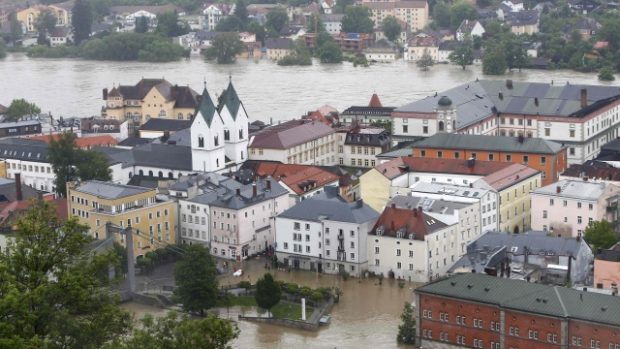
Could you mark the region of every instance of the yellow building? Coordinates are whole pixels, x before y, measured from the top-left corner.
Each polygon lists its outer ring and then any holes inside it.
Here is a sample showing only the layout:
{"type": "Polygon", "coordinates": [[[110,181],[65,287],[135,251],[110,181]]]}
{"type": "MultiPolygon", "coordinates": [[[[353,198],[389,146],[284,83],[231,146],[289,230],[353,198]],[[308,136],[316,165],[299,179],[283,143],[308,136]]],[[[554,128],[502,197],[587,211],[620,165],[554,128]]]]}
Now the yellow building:
{"type": "MultiPolygon", "coordinates": [[[[110,223],[124,228],[131,227],[133,232],[134,252],[136,258],[156,249],[176,242],[176,204],[172,201],[161,201],[156,198],[156,190],[154,189],[96,181],[89,181],[81,183],[68,183],[67,190],[68,211],[69,215],[78,217],[81,223],[89,225],[89,233],[96,239],[106,239],[106,224],[110,223]]],[[[125,247],[125,238],[115,233],[115,239],[125,247]]]]}
{"type": "Polygon", "coordinates": [[[57,19],[57,26],[71,26],[71,12],[73,5],[73,1],[67,1],[65,2],[46,6],[44,5],[37,5],[31,6],[23,10],[17,12],[16,15],[17,20],[21,23],[26,33],[36,32],[36,20],[42,11],[49,10],[57,19]]]}
{"type": "Polygon", "coordinates": [[[403,0],[401,1],[363,1],[362,5],[368,8],[370,13],[370,17],[373,21],[375,25],[375,28],[380,28],[384,19],[389,16],[393,16],[400,21],[406,24],[408,29],[413,32],[421,30],[426,27],[429,22],[429,9],[427,1],[413,0],[403,0]]]}
{"type": "Polygon", "coordinates": [[[383,170],[389,167],[382,164],[369,170],[360,177],[360,194],[365,203],[378,212],[382,212],[385,206],[392,196],[390,194],[391,180],[401,173],[393,171],[388,172],[383,170]]]}
{"type": "Polygon", "coordinates": [[[107,87],[103,91],[103,98],[106,104],[102,111],[104,117],[123,121],[130,120],[133,125],[140,125],[152,118],[191,120],[194,112],[199,104],[199,94],[188,86],[173,85],[164,79],[143,79],[133,86],[120,85],[108,91],[107,87]]]}
{"type": "Polygon", "coordinates": [[[499,208],[499,227],[500,231],[514,233],[518,233],[530,230],[531,226],[531,192],[541,186],[542,180],[542,173],[536,170],[520,164],[513,164],[508,167],[484,178],[485,182],[491,187],[497,191],[500,199],[499,208]]]}

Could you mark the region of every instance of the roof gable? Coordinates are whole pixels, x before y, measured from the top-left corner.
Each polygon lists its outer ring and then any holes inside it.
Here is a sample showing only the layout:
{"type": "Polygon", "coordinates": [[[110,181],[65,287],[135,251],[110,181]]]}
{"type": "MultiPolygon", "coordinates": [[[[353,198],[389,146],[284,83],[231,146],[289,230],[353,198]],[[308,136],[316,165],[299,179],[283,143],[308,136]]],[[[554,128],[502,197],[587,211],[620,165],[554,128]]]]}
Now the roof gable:
{"type": "Polygon", "coordinates": [[[236,91],[233,86],[232,81],[230,81],[228,87],[223,93],[219,100],[218,111],[222,110],[224,106],[226,106],[232,117],[235,121],[237,116],[240,106],[241,108],[241,102],[236,91]]]}
{"type": "Polygon", "coordinates": [[[200,103],[194,114],[197,118],[199,112],[205,121],[209,127],[210,127],[217,111],[215,106],[205,86],[201,98],[200,103]]]}

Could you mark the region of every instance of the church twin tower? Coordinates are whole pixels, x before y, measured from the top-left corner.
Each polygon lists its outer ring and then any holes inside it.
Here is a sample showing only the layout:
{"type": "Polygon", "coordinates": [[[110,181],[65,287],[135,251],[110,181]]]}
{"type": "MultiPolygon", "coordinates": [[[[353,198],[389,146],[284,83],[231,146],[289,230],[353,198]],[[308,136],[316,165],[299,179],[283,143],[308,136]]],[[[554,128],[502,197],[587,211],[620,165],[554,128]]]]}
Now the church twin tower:
{"type": "Polygon", "coordinates": [[[228,165],[239,165],[247,159],[248,136],[248,117],[246,111],[230,80],[228,86],[223,92],[215,105],[205,86],[191,126],[192,167],[194,171],[216,172],[222,170],[228,165]]]}

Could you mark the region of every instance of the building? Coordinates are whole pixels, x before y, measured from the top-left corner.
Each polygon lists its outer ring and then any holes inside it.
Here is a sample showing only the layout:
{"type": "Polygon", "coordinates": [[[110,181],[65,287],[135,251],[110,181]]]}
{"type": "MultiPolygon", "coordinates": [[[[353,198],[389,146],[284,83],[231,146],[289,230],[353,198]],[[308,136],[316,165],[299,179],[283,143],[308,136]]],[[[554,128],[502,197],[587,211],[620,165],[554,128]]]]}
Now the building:
{"type": "Polygon", "coordinates": [[[33,33],[37,31],[36,26],[36,22],[38,17],[42,11],[50,11],[56,18],[56,26],[60,27],[71,26],[71,11],[73,7],[73,1],[68,1],[49,5],[34,5],[22,10],[16,12],[16,18],[22,25],[24,33],[33,33]]]}
{"type": "Polygon", "coordinates": [[[391,146],[391,139],[389,134],[383,127],[368,127],[353,126],[346,127],[341,131],[337,131],[338,151],[338,163],[345,166],[369,168],[377,165],[377,160],[376,155],[389,150],[391,146]]]}
{"type": "Polygon", "coordinates": [[[173,85],[164,79],[142,79],[134,86],[124,85],[115,86],[110,90],[103,88],[103,99],[106,105],[102,110],[102,116],[109,119],[113,119],[121,121],[128,120],[137,127],[152,118],[177,119],[191,120],[196,109],[199,105],[199,94],[192,89],[186,86],[173,85]]]}
{"type": "Polygon", "coordinates": [[[527,35],[531,35],[539,32],[539,24],[540,20],[539,16],[539,12],[535,10],[526,10],[522,11],[516,12],[511,12],[506,15],[505,19],[506,23],[510,28],[512,33],[519,35],[525,34],[527,35]]]}
{"type": "Polygon", "coordinates": [[[476,36],[481,38],[485,32],[484,28],[480,22],[476,20],[472,20],[465,19],[459,26],[456,31],[456,41],[463,41],[467,38],[474,39],[472,38],[476,36]]]}
{"type": "Polygon", "coordinates": [[[501,135],[513,137],[523,136],[541,138],[563,144],[567,147],[568,164],[581,163],[593,158],[598,154],[600,146],[617,137],[620,120],[614,116],[620,106],[620,94],[615,87],[605,86],[520,82],[493,80],[481,80],[470,82],[405,105],[395,109],[392,114],[393,128],[392,137],[397,140],[413,139],[420,136],[427,137],[440,132],[482,135],[501,135]]]}
{"type": "Polygon", "coordinates": [[[529,231],[522,234],[507,234],[500,232],[489,232],[481,236],[467,245],[465,255],[450,269],[449,274],[468,273],[472,272],[521,280],[550,284],[565,285],[568,281],[572,284],[584,284],[590,281],[591,275],[591,267],[594,257],[588,244],[581,238],[552,236],[544,232],[529,231]]]}
{"type": "Polygon", "coordinates": [[[152,118],[142,125],[140,127],[138,130],[140,138],[147,138],[151,139],[158,138],[171,135],[179,131],[187,129],[191,127],[192,121],[190,120],[164,119],[152,118]]]}
{"type": "Polygon", "coordinates": [[[439,44],[438,51],[438,62],[446,62],[446,63],[450,62],[450,55],[452,54],[459,44],[456,40],[452,40],[448,41],[444,41],[439,44]]]}
{"type": "Polygon", "coordinates": [[[451,222],[445,223],[439,219],[430,216],[416,207],[412,209],[398,208],[393,204],[384,209],[368,236],[368,247],[369,271],[386,277],[402,279],[417,282],[427,282],[444,275],[448,269],[459,257],[460,235],[457,223],[451,222]]]}
{"type": "Polygon", "coordinates": [[[595,160],[597,161],[604,162],[615,167],[620,167],[620,138],[615,138],[607,143],[603,144],[600,149],[600,153],[596,156],[595,160]]]}
{"type": "Polygon", "coordinates": [[[103,134],[107,134],[112,136],[119,142],[128,138],[129,134],[128,129],[128,121],[123,121],[111,119],[106,119],[98,117],[92,117],[88,118],[84,118],[80,119],[80,130],[82,137],[89,137],[103,134]]]}
{"type": "Polygon", "coordinates": [[[200,194],[191,198],[179,200],[179,220],[181,234],[180,238],[183,243],[197,243],[204,244],[210,247],[212,255],[227,259],[240,260],[275,247],[275,237],[274,220],[277,215],[289,208],[288,191],[270,178],[264,178],[248,184],[243,184],[233,180],[207,181],[199,187],[200,194]]]}
{"type": "Polygon", "coordinates": [[[268,127],[251,135],[249,143],[249,160],[265,160],[278,161],[284,163],[314,165],[333,165],[337,164],[336,153],[336,137],[334,129],[320,122],[301,120],[292,120],[268,127]]]}
{"type": "Polygon", "coordinates": [[[613,216],[617,209],[617,199],[620,192],[620,188],[608,183],[596,183],[579,180],[562,180],[556,183],[540,188],[532,192],[532,229],[548,231],[565,236],[579,236],[583,234],[590,223],[594,221],[607,220],[613,224],[617,224],[617,216],[613,216]]]}
{"type": "Polygon", "coordinates": [[[370,17],[373,21],[375,25],[375,28],[380,28],[383,21],[387,16],[392,16],[405,23],[411,31],[416,31],[421,30],[426,27],[429,22],[429,9],[428,2],[424,0],[404,0],[400,1],[363,1],[361,5],[368,8],[370,13],[370,17]]]}
{"type": "Polygon", "coordinates": [[[404,61],[417,61],[425,55],[429,55],[435,63],[439,61],[439,40],[433,35],[425,32],[421,32],[410,39],[405,47],[404,52],[404,61]]]}
{"type": "Polygon", "coordinates": [[[371,34],[367,33],[351,33],[341,32],[335,38],[340,47],[343,52],[348,52],[358,54],[362,54],[364,50],[368,48],[372,44],[372,39],[371,34]]]}
{"type": "Polygon", "coordinates": [[[494,161],[520,163],[542,172],[542,184],[546,185],[557,181],[560,174],[567,168],[567,152],[565,147],[555,142],[539,138],[496,136],[487,136],[447,133],[438,133],[412,144],[412,156],[417,157],[466,159],[473,158],[488,161],[494,161]]]}
{"type": "Polygon", "coordinates": [[[331,35],[338,35],[342,30],[342,18],[345,16],[342,14],[323,14],[320,18],[326,31],[331,35]]]}
{"type": "Polygon", "coordinates": [[[48,37],[51,47],[56,47],[65,45],[72,40],[72,35],[71,28],[63,26],[64,27],[57,27],[48,34],[48,37]]]}
{"type": "Polygon", "coordinates": [[[363,51],[365,57],[368,62],[377,62],[381,63],[392,62],[396,61],[399,55],[398,48],[393,44],[384,39],[377,40],[377,41],[369,47],[363,51]]]}
{"type": "MultiPolygon", "coordinates": [[[[77,148],[85,150],[89,150],[98,147],[113,147],[118,143],[116,139],[109,135],[104,134],[100,135],[94,135],[90,137],[78,137],[74,139],[75,144],[77,148]]],[[[61,138],[62,134],[58,133],[45,135],[45,134],[27,137],[27,139],[31,140],[42,141],[49,145],[49,143],[53,140],[57,141],[61,138]]]]}
{"type": "Polygon", "coordinates": [[[600,289],[612,289],[617,296],[618,292],[618,286],[620,283],[620,244],[618,243],[608,249],[602,250],[598,252],[594,261],[594,285],[600,289]]]}
{"type": "Polygon", "coordinates": [[[42,130],[40,121],[36,120],[23,120],[25,121],[8,122],[4,122],[0,123],[0,138],[7,137],[12,137],[34,135],[41,134],[42,130]]]}
{"type": "MultiPolygon", "coordinates": [[[[99,240],[107,238],[106,225],[110,224],[123,228],[130,228],[133,235],[134,255],[139,258],[149,252],[176,242],[176,202],[169,200],[161,200],[154,189],[131,186],[98,181],[89,181],[81,183],[68,183],[67,188],[68,207],[70,216],[77,217],[80,222],[89,226],[89,235],[99,240]]],[[[124,246],[126,246],[125,238],[117,234],[114,238],[124,246]]]]}
{"type": "Polygon", "coordinates": [[[573,348],[583,347],[602,348],[614,347],[619,342],[614,334],[620,329],[620,298],[596,293],[576,290],[560,286],[544,285],[474,273],[467,273],[439,280],[415,289],[416,345],[432,348],[459,348],[465,346],[469,347],[518,348],[522,347],[543,348],[553,348],[563,346],[573,348]]]}
{"type": "Polygon", "coordinates": [[[360,125],[381,124],[387,124],[391,122],[391,113],[396,107],[384,107],[381,102],[379,96],[374,92],[367,106],[352,106],[344,110],[340,115],[340,120],[343,124],[348,125],[355,123],[360,125]]]}
{"type": "MultiPolygon", "coordinates": [[[[418,158],[407,156],[403,156],[378,165],[365,173],[360,177],[361,193],[362,198],[372,207],[376,210],[381,210],[394,195],[405,195],[411,191],[412,186],[418,182],[437,183],[442,183],[450,185],[473,186],[476,181],[503,169],[515,165],[506,163],[483,161],[472,161],[456,159],[442,159],[418,158]]],[[[491,189],[487,183],[483,189],[491,189]]]]}
{"type": "Polygon", "coordinates": [[[204,16],[205,14],[206,22],[206,30],[210,31],[214,31],[216,26],[223,17],[227,11],[225,11],[224,4],[214,4],[216,3],[208,5],[203,11],[204,16]]]}
{"type": "Polygon", "coordinates": [[[585,15],[593,11],[601,5],[596,1],[592,0],[569,0],[567,3],[569,8],[574,12],[579,13],[585,15]]]}
{"type": "Polygon", "coordinates": [[[581,180],[593,182],[601,182],[613,184],[620,187],[620,168],[615,167],[605,162],[593,160],[589,160],[583,164],[573,164],[561,174],[560,179],[563,180],[573,180],[577,181],[581,180]]]}
{"type": "Polygon", "coordinates": [[[294,48],[294,44],[293,40],[286,38],[275,38],[273,39],[265,39],[265,45],[267,58],[273,61],[277,61],[293,53],[294,48]]]}
{"type": "Polygon", "coordinates": [[[48,146],[45,142],[41,141],[17,138],[9,138],[0,140],[0,155],[1,163],[7,178],[15,178],[19,173],[21,176],[21,181],[25,184],[41,191],[50,192],[55,191],[54,183],[55,177],[52,167],[47,158],[48,146]]]}
{"type": "Polygon", "coordinates": [[[369,232],[378,217],[378,213],[360,200],[353,202],[349,202],[339,197],[336,190],[327,190],[321,194],[300,202],[276,217],[276,255],[279,261],[292,268],[297,269],[315,270],[321,273],[337,273],[346,272],[357,277],[361,276],[368,268],[367,241],[369,232]]]}

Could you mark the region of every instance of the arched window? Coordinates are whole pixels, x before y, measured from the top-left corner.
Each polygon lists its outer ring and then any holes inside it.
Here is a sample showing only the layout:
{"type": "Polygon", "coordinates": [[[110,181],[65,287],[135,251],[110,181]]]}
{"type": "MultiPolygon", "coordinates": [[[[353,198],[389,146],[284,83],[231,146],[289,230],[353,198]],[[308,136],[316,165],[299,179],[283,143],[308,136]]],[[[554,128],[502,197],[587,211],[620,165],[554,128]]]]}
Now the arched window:
{"type": "Polygon", "coordinates": [[[149,171],[149,177],[153,177],[153,171],[149,171]]]}
{"type": "Polygon", "coordinates": [[[175,178],[173,176],[173,172],[169,172],[168,174],[168,178],[171,179],[175,178]]]}
{"type": "Polygon", "coordinates": [[[163,178],[163,172],[161,171],[158,172],[158,177],[161,178],[163,178]]]}
{"type": "Polygon", "coordinates": [[[139,170],[139,175],[141,176],[145,175],[144,174],[143,170],[139,170]]]}
{"type": "Polygon", "coordinates": [[[440,131],[444,131],[444,122],[442,121],[440,121],[438,125],[438,130],[440,131]]]}
{"type": "Polygon", "coordinates": [[[204,146],[204,138],[201,136],[199,136],[198,139],[198,147],[203,148],[204,146]]]}

